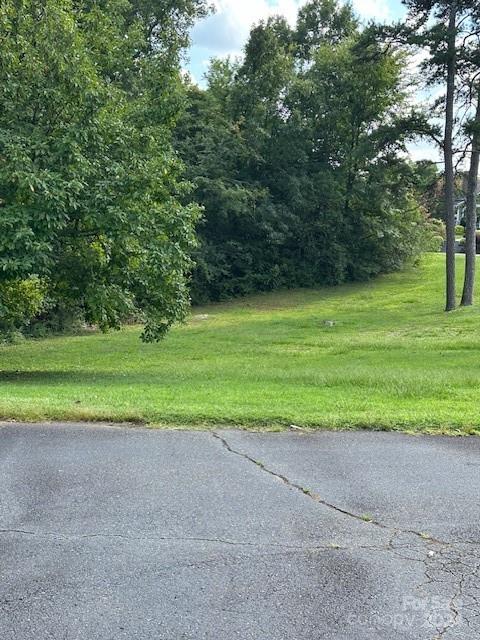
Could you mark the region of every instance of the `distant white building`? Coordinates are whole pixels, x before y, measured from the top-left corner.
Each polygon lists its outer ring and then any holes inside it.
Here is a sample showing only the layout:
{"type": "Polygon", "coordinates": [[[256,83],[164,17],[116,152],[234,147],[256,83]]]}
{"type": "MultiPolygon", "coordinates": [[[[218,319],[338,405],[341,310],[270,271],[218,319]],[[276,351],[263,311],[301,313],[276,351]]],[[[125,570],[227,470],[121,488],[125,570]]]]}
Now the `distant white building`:
{"type": "MultiPolygon", "coordinates": [[[[466,209],[466,203],[465,199],[462,200],[458,200],[455,205],[455,209],[456,223],[458,225],[465,225],[466,209]]],[[[480,201],[477,204],[477,229],[480,229],[480,201]]]]}

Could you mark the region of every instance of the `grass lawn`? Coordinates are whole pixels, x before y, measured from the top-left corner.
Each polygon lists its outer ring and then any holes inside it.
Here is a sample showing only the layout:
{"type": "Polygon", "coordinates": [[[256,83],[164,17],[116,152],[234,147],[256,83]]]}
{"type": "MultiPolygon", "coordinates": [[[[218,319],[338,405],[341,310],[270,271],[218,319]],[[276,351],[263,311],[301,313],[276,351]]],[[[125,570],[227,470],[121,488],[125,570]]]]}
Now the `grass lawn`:
{"type": "MultiPolygon", "coordinates": [[[[272,293],[194,310],[189,323],[172,331],[163,343],[146,346],[139,341],[139,328],[127,328],[117,333],[52,338],[0,347],[0,418],[23,420],[83,420],[140,421],[155,425],[188,426],[235,425],[272,428],[293,424],[323,428],[346,428],[363,427],[480,434],[480,308],[463,309],[447,315],[443,311],[444,256],[428,255],[419,269],[383,277],[367,284],[347,285],[339,288],[272,293]]],[[[459,272],[464,261],[459,257],[459,272]]]]}

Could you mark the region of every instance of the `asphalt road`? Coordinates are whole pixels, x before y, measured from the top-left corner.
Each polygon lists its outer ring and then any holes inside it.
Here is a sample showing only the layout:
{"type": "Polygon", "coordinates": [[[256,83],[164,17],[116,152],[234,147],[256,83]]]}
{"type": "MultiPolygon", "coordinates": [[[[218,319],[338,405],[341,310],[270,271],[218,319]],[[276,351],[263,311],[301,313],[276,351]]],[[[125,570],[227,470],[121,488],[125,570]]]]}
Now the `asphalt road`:
{"type": "Polygon", "coordinates": [[[480,637],[480,439],[419,437],[381,433],[256,434],[233,431],[212,433],[155,431],[113,427],[0,424],[0,640],[236,640],[434,640],[474,640],[480,637]]]}

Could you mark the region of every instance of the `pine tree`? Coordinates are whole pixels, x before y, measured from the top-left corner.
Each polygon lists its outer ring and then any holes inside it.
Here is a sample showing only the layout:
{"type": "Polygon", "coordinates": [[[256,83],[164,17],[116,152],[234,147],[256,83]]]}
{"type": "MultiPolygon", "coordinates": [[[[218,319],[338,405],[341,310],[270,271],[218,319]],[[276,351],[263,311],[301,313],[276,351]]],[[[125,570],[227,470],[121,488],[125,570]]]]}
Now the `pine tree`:
{"type": "Polygon", "coordinates": [[[405,28],[409,41],[429,51],[429,55],[422,67],[428,74],[431,84],[444,83],[446,90],[444,109],[444,135],[442,143],[445,167],[444,183],[445,187],[446,254],[446,312],[456,309],[455,273],[456,263],[455,250],[456,246],[455,193],[454,138],[456,82],[458,67],[457,31],[463,8],[461,0],[404,0],[409,10],[409,17],[405,28]]]}
{"type": "Polygon", "coordinates": [[[470,139],[471,147],[471,155],[467,189],[466,212],[466,254],[465,277],[461,306],[472,306],[474,299],[474,292],[476,269],[476,262],[477,240],[476,242],[478,177],[480,166],[480,15],[480,8],[476,1],[465,3],[470,12],[467,16],[466,26],[467,34],[462,38],[461,61],[462,66],[461,71],[463,81],[465,85],[464,92],[467,104],[473,104],[472,110],[473,114],[471,119],[467,126],[467,133],[470,139]]]}

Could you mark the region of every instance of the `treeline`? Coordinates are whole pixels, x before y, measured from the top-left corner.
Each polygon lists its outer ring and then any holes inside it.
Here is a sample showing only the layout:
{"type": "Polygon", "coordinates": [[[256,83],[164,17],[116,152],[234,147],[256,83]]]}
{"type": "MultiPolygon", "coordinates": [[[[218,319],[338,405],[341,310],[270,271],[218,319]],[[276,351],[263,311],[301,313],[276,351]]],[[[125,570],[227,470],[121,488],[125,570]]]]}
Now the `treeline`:
{"type": "MultiPolygon", "coordinates": [[[[0,336],[9,337],[20,331],[36,334],[64,329],[74,322],[93,324],[106,331],[132,319],[144,322],[144,340],[159,340],[173,323],[183,319],[191,302],[221,299],[281,287],[328,285],[369,278],[402,267],[436,242],[427,214],[426,184],[431,180],[431,166],[409,162],[405,144],[421,135],[438,141],[446,156],[445,191],[452,183],[453,135],[474,150],[468,192],[473,193],[480,152],[480,107],[472,120],[470,112],[479,95],[479,9],[475,0],[447,1],[404,0],[410,11],[408,21],[390,28],[361,27],[350,6],[335,0],[311,0],[301,10],[293,28],[281,16],[253,27],[241,61],[212,61],[205,90],[185,81],[180,68],[192,25],[209,11],[207,0],[1,0],[0,5],[0,336]],[[446,118],[445,133],[411,102],[409,56],[420,45],[429,52],[423,67],[430,84],[448,83],[447,100],[438,99],[433,115],[446,118]],[[456,101],[466,106],[464,115],[453,111],[456,101]]],[[[475,203],[470,197],[467,209],[468,288],[473,291],[475,203]]],[[[447,192],[445,201],[450,268],[452,264],[452,204],[447,192]]]]}
{"type": "Polygon", "coordinates": [[[251,32],[243,61],[214,61],[208,73],[206,90],[188,86],[188,107],[176,130],[176,145],[195,187],[194,198],[205,210],[198,228],[199,246],[196,252],[192,286],[193,301],[215,300],[278,287],[333,285],[349,280],[363,280],[399,268],[430,245],[425,213],[420,204],[421,173],[406,157],[404,144],[418,132],[418,116],[412,113],[405,87],[406,53],[395,46],[389,52],[371,29],[362,30],[350,6],[329,0],[313,1],[301,8],[295,29],[279,16],[257,26],[251,32]]]}

